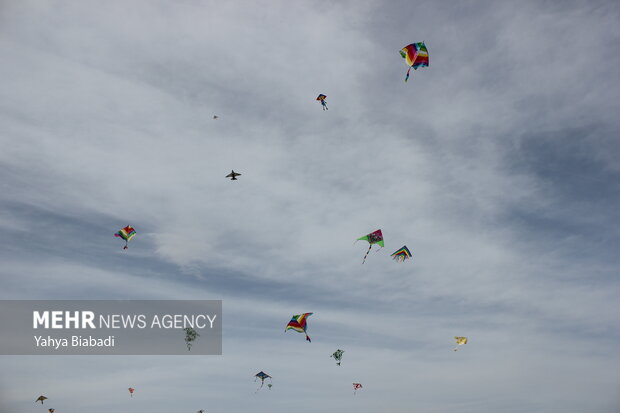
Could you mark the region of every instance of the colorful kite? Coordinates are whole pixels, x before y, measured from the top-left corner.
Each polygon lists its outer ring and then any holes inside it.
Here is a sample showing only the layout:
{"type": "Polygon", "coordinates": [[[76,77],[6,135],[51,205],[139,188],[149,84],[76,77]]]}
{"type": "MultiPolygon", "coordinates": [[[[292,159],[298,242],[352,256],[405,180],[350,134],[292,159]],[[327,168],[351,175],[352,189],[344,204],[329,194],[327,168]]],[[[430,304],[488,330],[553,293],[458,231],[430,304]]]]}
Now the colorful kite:
{"type": "Polygon", "coordinates": [[[126,245],[122,248],[127,250],[128,246],[128,241],[131,240],[136,233],[135,229],[129,225],[120,230],[116,233],[114,235],[121,238],[126,241],[126,245]]]}
{"type": "MultiPolygon", "coordinates": [[[[272,377],[262,371],[261,371],[255,375],[255,381],[258,379],[262,380],[261,381],[261,386],[255,391],[257,392],[262,388],[266,379],[269,378],[270,383],[271,381],[272,377]]],[[[271,384],[268,384],[268,385],[270,389],[271,384]]]]}
{"type": "Polygon", "coordinates": [[[307,326],[307,317],[311,316],[314,313],[306,313],[299,315],[294,315],[291,320],[287,325],[285,329],[285,332],[290,329],[291,329],[300,333],[304,332],[307,341],[311,342],[310,337],[306,334],[307,326]]]}
{"type": "Polygon", "coordinates": [[[407,82],[410,74],[410,71],[412,67],[416,70],[420,67],[429,67],[429,58],[428,51],[423,41],[409,45],[400,50],[401,55],[406,61],[409,68],[406,75],[405,82],[407,82]]]}
{"type": "Polygon", "coordinates": [[[337,365],[340,366],[342,358],[344,351],[339,349],[335,351],[330,357],[332,357],[337,361],[337,365]]]}
{"type": "Polygon", "coordinates": [[[196,338],[201,336],[192,328],[185,328],[184,330],[186,335],[185,336],[185,341],[189,352],[191,349],[191,345],[192,347],[193,342],[197,340],[198,339],[196,338]]]}
{"type": "Polygon", "coordinates": [[[54,413],[55,411],[55,409],[51,408],[47,410],[49,411],[48,412],[50,413],[54,413]]]}
{"type": "Polygon", "coordinates": [[[411,258],[412,255],[407,246],[403,246],[403,247],[391,254],[394,260],[401,262],[410,258],[411,258]]]}
{"type": "Polygon", "coordinates": [[[323,107],[323,110],[328,110],[325,99],[326,99],[327,96],[323,94],[321,94],[315,99],[318,101],[320,101],[323,107]]]}
{"type": "Polygon", "coordinates": [[[133,392],[134,394],[135,389],[130,387],[129,389],[128,387],[129,394],[130,392],[130,397],[133,397],[133,392]]]}
{"type": "Polygon", "coordinates": [[[377,230],[371,233],[361,237],[356,240],[356,242],[360,240],[364,240],[369,242],[369,247],[364,257],[363,262],[364,264],[366,259],[366,258],[371,249],[373,244],[377,244],[382,247],[384,247],[384,243],[383,236],[380,228],[377,230]]]}
{"type": "Polygon", "coordinates": [[[457,347],[454,348],[454,351],[457,351],[459,346],[467,344],[468,340],[468,338],[466,337],[462,337],[456,336],[454,337],[456,341],[457,347]]]}
{"type": "Polygon", "coordinates": [[[41,395],[35,400],[35,403],[40,401],[42,405],[44,400],[49,399],[45,396],[41,395]]]}
{"type": "Polygon", "coordinates": [[[354,395],[356,394],[357,390],[362,388],[363,387],[361,383],[353,383],[354,395]]]}

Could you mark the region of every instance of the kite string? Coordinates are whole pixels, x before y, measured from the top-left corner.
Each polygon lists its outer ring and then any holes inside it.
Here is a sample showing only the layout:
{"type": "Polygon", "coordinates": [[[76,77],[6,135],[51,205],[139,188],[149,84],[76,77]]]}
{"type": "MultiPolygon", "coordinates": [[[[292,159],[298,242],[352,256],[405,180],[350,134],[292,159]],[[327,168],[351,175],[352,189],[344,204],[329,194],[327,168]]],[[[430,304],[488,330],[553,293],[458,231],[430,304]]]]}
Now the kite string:
{"type": "Polygon", "coordinates": [[[372,247],[372,244],[370,244],[368,249],[363,259],[363,264],[364,264],[368,254],[370,251],[372,247]]]}

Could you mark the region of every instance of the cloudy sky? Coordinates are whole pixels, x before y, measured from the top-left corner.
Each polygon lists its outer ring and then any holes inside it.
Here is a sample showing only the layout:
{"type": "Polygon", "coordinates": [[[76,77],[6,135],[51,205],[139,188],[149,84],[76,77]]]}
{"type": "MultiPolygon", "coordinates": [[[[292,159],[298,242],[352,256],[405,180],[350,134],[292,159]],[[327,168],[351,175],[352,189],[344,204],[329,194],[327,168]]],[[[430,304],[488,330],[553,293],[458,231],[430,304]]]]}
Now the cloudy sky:
{"type": "Polygon", "coordinates": [[[224,355],[196,357],[0,356],[0,411],[22,413],[54,407],[58,413],[208,412],[212,413],[284,412],[620,412],[620,273],[620,155],[620,5],[614,1],[145,1],[72,1],[2,0],[0,8],[0,299],[222,299],[224,310],[224,355]],[[426,41],[431,66],[412,72],[408,83],[403,82],[407,67],[397,50],[414,41],[426,41]],[[360,264],[368,244],[353,240],[381,227],[387,246],[360,264]],[[292,314],[315,312],[309,321],[310,344],[298,333],[282,331],[292,314]],[[111,234],[129,223],[139,232],[126,252],[111,234]],[[273,376],[273,389],[256,393],[252,376],[261,369],[273,376]],[[414,259],[398,265],[389,254],[406,243],[414,259]],[[454,335],[470,337],[462,351],[452,352],[454,335]],[[339,347],[346,350],[339,368],[329,355],[339,347]],[[233,169],[244,174],[235,183],[223,178],[233,169]],[[328,112],[314,99],[319,93],[327,94],[328,112]],[[51,398],[44,407],[32,403],[40,393],[51,398]],[[365,386],[353,397],[351,382],[365,386]],[[134,399],[128,399],[127,387],[136,387],[134,399]]]}

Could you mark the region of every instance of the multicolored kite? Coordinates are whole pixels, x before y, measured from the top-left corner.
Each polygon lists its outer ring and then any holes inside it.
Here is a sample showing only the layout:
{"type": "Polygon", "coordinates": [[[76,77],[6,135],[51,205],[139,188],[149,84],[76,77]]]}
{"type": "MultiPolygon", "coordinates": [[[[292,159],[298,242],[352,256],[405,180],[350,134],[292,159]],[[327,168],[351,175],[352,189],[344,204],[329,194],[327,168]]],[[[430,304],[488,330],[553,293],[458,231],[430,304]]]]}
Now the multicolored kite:
{"type": "Polygon", "coordinates": [[[409,68],[406,75],[405,82],[408,80],[412,66],[416,70],[420,67],[429,67],[429,58],[428,51],[423,41],[409,45],[400,50],[401,55],[406,61],[409,68]]]}
{"type": "Polygon", "coordinates": [[[285,332],[290,329],[302,333],[303,332],[306,336],[307,341],[311,342],[310,337],[306,334],[307,326],[307,318],[314,313],[305,313],[300,315],[294,315],[291,320],[287,325],[285,329],[285,332]]]}
{"type": "Polygon", "coordinates": [[[122,248],[127,250],[128,246],[128,241],[131,240],[136,233],[135,229],[129,225],[127,225],[127,226],[123,228],[116,233],[114,235],[121,238],[126,241],[126,245],[122,248]]]}
{"type": "MultiPolygon", "coordinates": [[[[255,391],[257,392],[263,387],[265,379],[269,378],[270,382],[271,382],[272,377],[262,371],[261,371],[255,375],[255,381],[258,379],[262,380],[261,381],[261,386],[255,391]]],[[[268,385],[270,389],[271,384],[268,384],[268,385]]]]}
{"type": "Polygon", "coordinates": [[[335,351],[330,357],[332,357],[337,361],[337,365],[340,366],[342,358],[344,351],[339,349],[335,351]]]}
{"type": "Polygon", "coordinates": [[[44,400],[49,399],[45,396],[41,395],[35,400],[35,403],[40,401],[42,405],[44,400]]]}
{"type": "Polygon", "coordinates": [[[323,110],[328,110],[325,100],[327,96],[323,94],[321,94],[315,99],[318,101],[320,101],[323,107],[323,110]]]}
{"type": "Polygon", "coordinates": [[[394,260],[401,262],[410,258],[411,258],[412,255],[407,246],[403,246],[403,247],[391,254],[394,260]]]}
{"type": "Polygon", "coordinates": [[[356,242],[360,240],[364,240],[369,242],[369,247],[364,257],[363,262],[364,263],[367,256],[371,249],[373,244],[376,244],[382,247],[384,247],[384,243],[383,236],[380,228],[377,230],[371,233],[361,237],[356,240],[356,242]]]}
{"type": "Polygon", "coordinates": [[[194,341],[196,341],[197,337],[201,337],[200,336],[193,328],[186,328],[184,329],[185,333],[185,341],[189,352],[191,349],[191,347],[194,341]]]}
{"type": "Polygon", "coordinates": [[[353,383],[354,392],[354,396],[356,394],[357,390],[362,388],[363,387],[361,383],[353,383]]]}
{"type": "Polygon", "coordinates": [[[457,347],[454,348],[454,351],[457,351],[459,346],[467,344],[468,340],[468,338],[466,337],[462,337],[456,336],[454,337],[456,341],[457,347]]]}
{"type": "Polygon", "coordinates": [[[133,392],[134,394],[135,389],[130,387],[129,389],[128,387],[129,394],[130,392],[130,397],[133,397],[133,392]]]}

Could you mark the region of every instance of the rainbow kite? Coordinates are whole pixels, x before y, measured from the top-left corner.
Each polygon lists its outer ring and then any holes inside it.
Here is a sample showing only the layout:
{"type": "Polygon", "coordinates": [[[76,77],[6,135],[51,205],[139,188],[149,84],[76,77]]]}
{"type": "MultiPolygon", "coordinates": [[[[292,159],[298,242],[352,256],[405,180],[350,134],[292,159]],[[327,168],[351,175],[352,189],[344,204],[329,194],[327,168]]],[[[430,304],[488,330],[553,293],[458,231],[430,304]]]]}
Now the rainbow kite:
{"type": "Polygon", "coordinates": [[[114,235],[121,238],[126,241],[126,245],[122,248],[127,250],[128,246],[128,242],[136,233],[135,229],[129,225],[127,225],[127,226],[123,228],[116,233],[114,235]]]}
{"type": "Polygon", "coordinates": [[[285,332],[291,329],[300,333],[305,333],[307,341],[311,342],[310,337],[306,334],[307,324],[307,318],[314,313],[304,313],[300,315],[294,315],[291,320],[287,325],[285,329],[285,332]]]}
{"type": "Polygon", "coordinates": [[[400,50],[401,55],[406,61],[409,68],[406,75],[405,82],[407,82],[410,74],[410,71],[412,67],[416,70],[420,67],[429,67],[429,58],[428,51],[423,41],[409,45],[400,50]]]}
{"type": "Polygon", "coordinates": [[[369,242],[369,247],[363,259],[363,263],[365,263],[365,260],[372,247],[373,244],[377,244],[382,247],[384,247],[384,242],[382,233],[381,229],[380,229],[361,237],[356,240],[356,242],[360,240],[364,240],[369,242]]]}
{"type": "Polygon", "coordinates": [[[406,245],[403,247],[391,254],[394,260],[401,262],[410,258],[411,258],[412,255],[406,245]]]}

